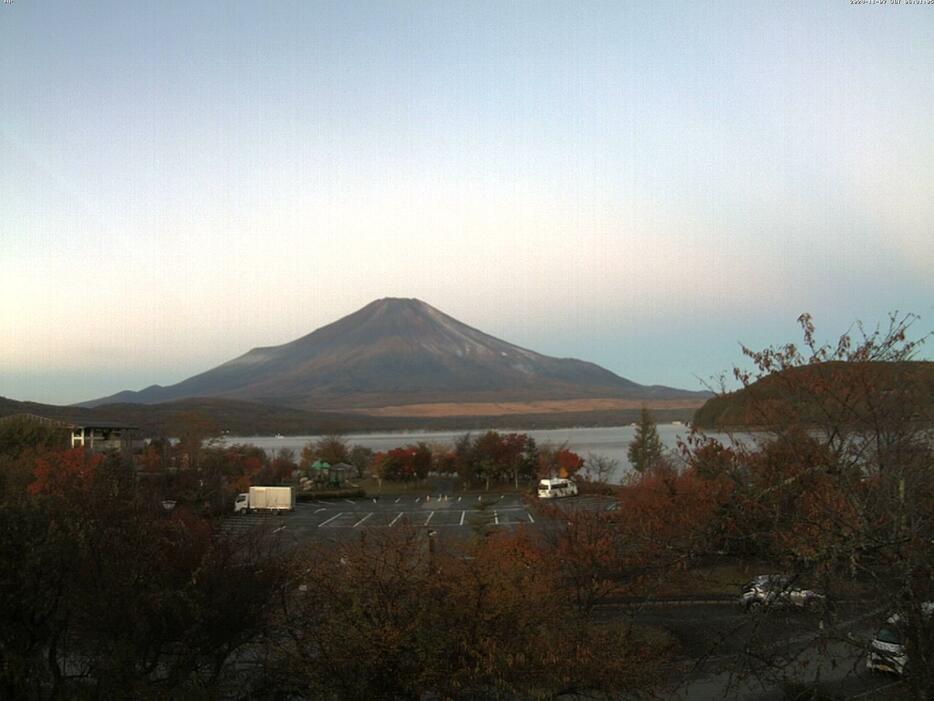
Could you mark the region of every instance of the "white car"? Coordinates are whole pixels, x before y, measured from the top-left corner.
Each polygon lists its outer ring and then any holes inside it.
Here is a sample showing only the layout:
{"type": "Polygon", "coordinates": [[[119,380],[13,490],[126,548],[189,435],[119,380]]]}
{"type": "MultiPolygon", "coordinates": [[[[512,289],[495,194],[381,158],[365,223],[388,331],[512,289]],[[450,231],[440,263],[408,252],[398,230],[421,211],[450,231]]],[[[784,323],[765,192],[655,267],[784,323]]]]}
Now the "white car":
{"type": "Polygon", "coordinates": [[[571,496],[575,496],[579,493],[577,486],[572,480],[560,478],[552,478],[548,479],[541,479],[538,488],[538,496],[541,498],[553,498],[571,496]]]}
{"type": "MultiPolygon", "coordinates": [[[[867,657],[867,669],[871,671],[889,672],[901,676],[907,672],[908,658],[903,635],[902,624],[902,616],[895,614],[888,618],[885,624],[876,632],[871,643],[867,657]]],[[[921,605],[922,616],[928,621],[934,613],[934,602],[926,602],[921,605]]]]}
{"type": "Polygon", "coordinates": [[[761,610],[767,607],[785,607],[790,606],[804,608],[811,608],[823,604],[825,600],[824,596],[812,590],[792,585],[793,579],[790,575],[769,574],[757,576],[743,586],[739,604],[748,611],[752,612],[761,610]]]}

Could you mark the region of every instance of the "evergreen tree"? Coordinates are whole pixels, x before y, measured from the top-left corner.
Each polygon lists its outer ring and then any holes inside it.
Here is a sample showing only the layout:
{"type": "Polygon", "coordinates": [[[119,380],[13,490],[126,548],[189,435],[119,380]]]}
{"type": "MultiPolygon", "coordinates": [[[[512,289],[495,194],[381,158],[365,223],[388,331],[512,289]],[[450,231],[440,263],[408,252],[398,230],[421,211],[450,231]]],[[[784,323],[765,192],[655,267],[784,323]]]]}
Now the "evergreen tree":
{"type": "Polygon", "coordinates": [[[654,417],[644,405],[641,410],[639,421],[637,425],[635,435],[628,448],[628,458],[634,469],[641,473],[650,468],[661,460],[663,456],[663,447],[657,432],[654,417]]]}

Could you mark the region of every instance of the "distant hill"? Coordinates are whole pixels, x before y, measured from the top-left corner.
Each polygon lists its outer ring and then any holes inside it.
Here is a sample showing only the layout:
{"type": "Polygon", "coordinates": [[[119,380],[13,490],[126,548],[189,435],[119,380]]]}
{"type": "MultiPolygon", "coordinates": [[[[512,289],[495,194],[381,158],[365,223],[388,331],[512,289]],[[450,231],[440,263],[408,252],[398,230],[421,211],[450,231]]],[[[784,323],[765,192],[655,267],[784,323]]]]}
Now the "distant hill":
{"type": "MultiPolygon", "coordinates": [[[[139,428],[144,435],[178,436],[195,415],[206,420],[218,430],[237,436],[268,435],[319,435],[333,433],[427,430],[532,429],[559,428],[573,426],[624,426],[638,419],[639,410],[603,410],[513,414],[498,416],[448,416],[434,417],[372,416],[359,413],[317,412],[237,400],[195,398],[157,404],[111,404],[91,409],[17,401],[0,397],[0,418],[17,414],[29,414],[76,423],[83,421],[113,421],[139,428]]],[[[672,408],[652,411],[660,422],[689,420],[692,410],[672,408]]]]}
{"type": "Polygon", "coordinates": [[[220,366],[167,387],[155,385],[139,391],[124,391],[112,396],[85,402],[80,406],[91,407],[117,403],[157,403],[199,397],[245,400],[304,409],[342,410],[413,404],[556,400],[588,398],[622,398],[638,400],[692,399],[699,402],[710,394],[656,386],[642,386],[589,362],[549,357],[508,343],[464,324],[417,299],[388,298],[375,301],[356,312],[290,343],[255,349],[220,366]]]}
{"type": "Polygon", "coordinates": [[[710,398],[694,413],[693,424],[704,429],[730,428],[753,428],[766,426],[772,417],[794,416],[803,423],[812,423],[820,420],[820,416],[810,414],[812,407],[807,401],[809,395],[797,388],[807,387],[826,399],[829,407],[836,401],[858,407],[867,395],[876,398],[896,395],[901,403],[910,398],[912,406],[911,415],[915,420],[929,422],[934,416],[934,362],[927,361],[852,363],[835,361],[800,367],[766,376],[744,389],[710,398]]]}
{"type": "Polygon", "coordinates": [[[90,420],[96,418],[100,412],[91,409],[71,406],[48,405],[36,402],[15,400],[0,396],[0,418],[17,414],[32,414],[47,418],[72,422],[78,420],[90,420]]]}
{"type": "Polygon", "coordinates": [[[156,404],[110,404],[96,408],[49,405],[32,402],[22,402],[0,397],[0,418],[16,414],[29,414],[74,423],[85,421],[112,421],[137,427],[147,435],[178,435],[194,414],[209,421],[219,431],[225,431],[235,435],[308,434],[323,434],[335,432],[387,430],[394,428],[393,422],[382,418],[332,412],[314,412],[253,402],[208,398],[196,398],[156,404]]]}

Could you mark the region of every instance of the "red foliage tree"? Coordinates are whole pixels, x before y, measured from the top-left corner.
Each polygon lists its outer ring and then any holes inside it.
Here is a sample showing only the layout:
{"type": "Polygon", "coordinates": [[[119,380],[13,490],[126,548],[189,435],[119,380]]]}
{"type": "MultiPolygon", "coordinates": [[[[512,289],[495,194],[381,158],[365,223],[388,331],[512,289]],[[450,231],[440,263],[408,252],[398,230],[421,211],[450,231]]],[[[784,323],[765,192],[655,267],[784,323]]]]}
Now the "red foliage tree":
{"type": "Polygon", "coordinates": [[[432,454],[430,449],[424,442],[378,453],[374,457],[374,464],[378,475],[383,479],[391,481],[404,481],[426,478],[432,466],[432,454]]]}
{"type": "Polygon", "coordinates": [[[30,494],[37,495],[62,496],[88,492],[93,488],[98,468],[104,459],[102,454],[89,452],[80,448],[52,452],[35,460],[34,480],[27,488],[30,494]]]}
{"type": "Polygon", "coordinates": [[[567,449],[560,449],[555,456],[555,464],[558,466],[559,476],[564,477],[570,477],[576,474],[584,465],[584,460],[577,454],[567,449]]]}
{"type": "Polygon", "coordinates": [[[585,460],[565,446],[556,447],[544,447],[539,450],[538,457],[538,473],[540,477],[548,477],[557,476],[565,478],[573,477],[584,465],[585,460]]]}

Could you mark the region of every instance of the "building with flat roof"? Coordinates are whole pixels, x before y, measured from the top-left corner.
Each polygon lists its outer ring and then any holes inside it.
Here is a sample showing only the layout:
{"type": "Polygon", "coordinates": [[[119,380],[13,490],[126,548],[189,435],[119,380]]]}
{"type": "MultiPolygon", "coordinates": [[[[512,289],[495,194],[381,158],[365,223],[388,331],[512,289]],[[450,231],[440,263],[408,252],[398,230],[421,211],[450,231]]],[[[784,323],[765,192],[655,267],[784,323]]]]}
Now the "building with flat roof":
{"type": "Polygon", "coordinates": [[[83,447],[96,452],[102,452],[113,450],[129,454],[134,446],[132,435],[139,428],[118,422],[94,419],[69,419],[53,418],[27,413],[20,413],[0,418],[3,421],[17,420],[26,421],[32,421],[68,432],[71,447],[83,447]]]}
{"type": "Polygon", "coordinates": [[[100,452],[111,450],[123,452],[130,452],[133,446],[132,439],[132,432],[139,429],[121,423],[95,420],[72,423],[67,426],[71,432],[71,447],[84,447],[90,450],[100,452]]]}

